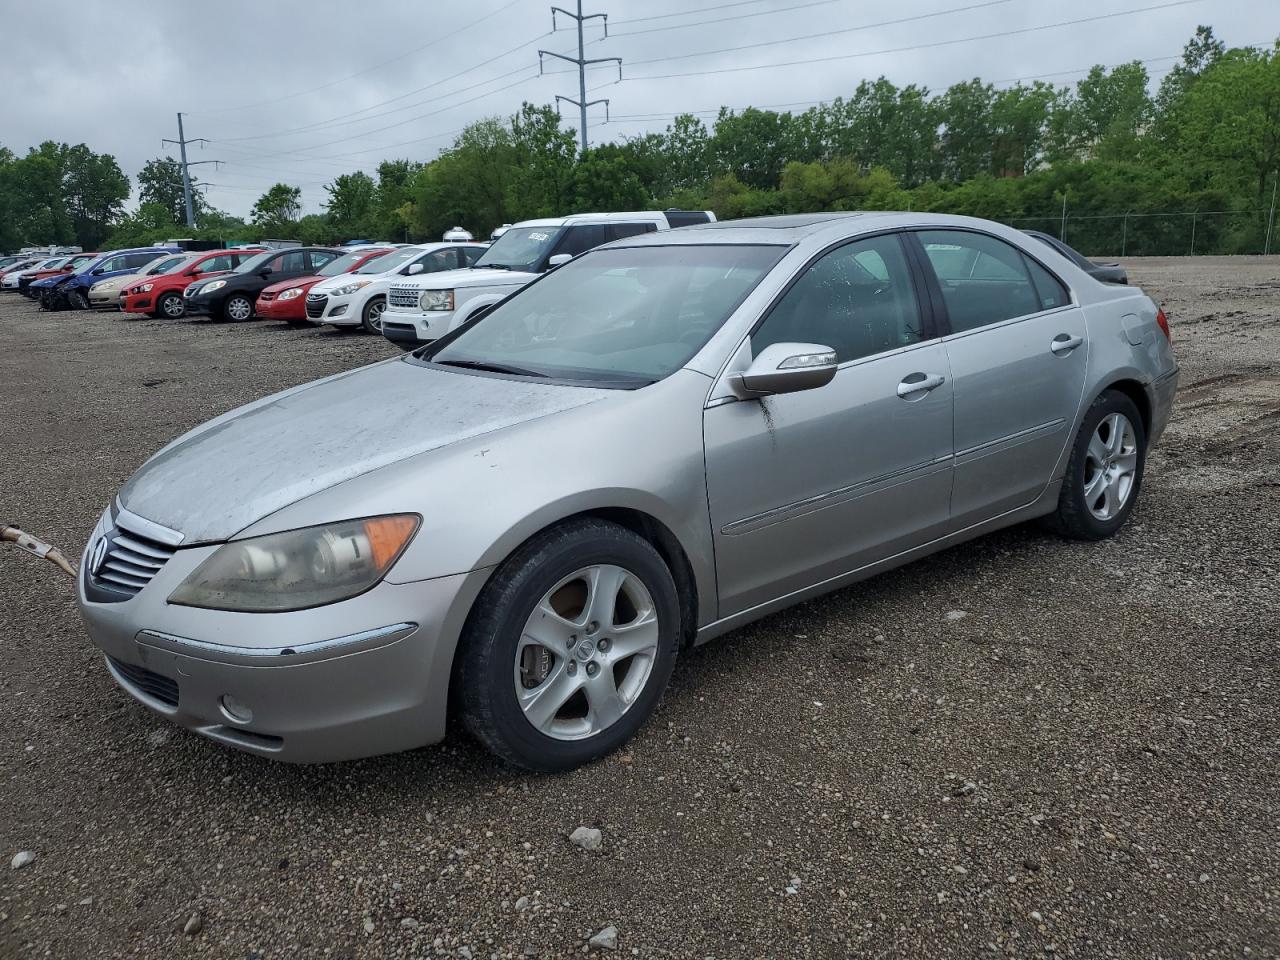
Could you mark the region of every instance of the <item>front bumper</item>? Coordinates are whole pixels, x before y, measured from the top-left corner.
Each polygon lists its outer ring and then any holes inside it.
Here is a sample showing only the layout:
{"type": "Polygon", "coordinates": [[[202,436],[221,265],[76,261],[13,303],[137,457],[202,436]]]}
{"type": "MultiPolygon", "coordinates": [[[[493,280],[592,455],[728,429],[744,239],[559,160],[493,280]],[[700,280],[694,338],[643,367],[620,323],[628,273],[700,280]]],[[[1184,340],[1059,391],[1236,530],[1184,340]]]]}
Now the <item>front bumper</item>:
{"type": "Polygon", "coordinates": [[[202,295],[188,296],[184,293],[183,299],[185,316],[212,316],[217,313],[219,304],[212,295],[202,295]]]}
{"type": "Polygon", "coordinates": [[[122,292],[119,288],[105,292],[97,291],[91,288],[88,294],[89,306],[95,309],[118,308],[121,302],[122,292]]]}
{"type": "Polygon", "coordinates": [[[126,295],[121,302],[121,310],[128,313],[149,313],[154,307],[153,294],[150,292],[145,293],[126,295]]]}
{"type": "Polygon", "coordinates": [[[107,668],[120,686],[143,705],[180,725],[221,743],[278,760],[307,763],[338,761],[404,750],[436,742],[444,736],[452,658],[466,615],[488,572],[482,571],[405,584],[382,583],[357,598],[323,607],[283,614],[244,614],[169,605],[165,598],[216,546],[179,549],[149,584],[131,598],[115,603],[94,602],[85,594],[89,566],[83,558],[77,599],[91,640],[107,657],[107,668]],[[232,709],[248,706],[251,719],[228,711],[228,696],[232,709]]]}
{"type": "Polygon", "coordinates": [[[450,330],[455,311],[411,312],[388,308],[382,315],[383,336],[408,350],[440,338],[450,330]]]}
{"type": "Polygon", "coordinates": [[[295,321],[306,320],[305,295],[287,300],[265,300],[260,297],[256,300],[255,315],[260,319],[282,321],[295,321]]]}

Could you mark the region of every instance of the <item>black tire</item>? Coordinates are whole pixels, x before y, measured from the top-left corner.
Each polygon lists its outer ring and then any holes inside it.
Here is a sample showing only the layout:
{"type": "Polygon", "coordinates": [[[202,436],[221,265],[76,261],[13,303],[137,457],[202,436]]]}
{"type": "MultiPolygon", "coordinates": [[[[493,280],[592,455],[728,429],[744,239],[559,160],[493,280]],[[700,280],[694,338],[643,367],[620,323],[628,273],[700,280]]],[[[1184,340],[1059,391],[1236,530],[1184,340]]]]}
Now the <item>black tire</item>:
{"type": "Polygon", "coordinates": [[[185,304],[181,295],[175,292],[170,292],[161,295],[156,302],[156,309],[151,315],[158,318],[171,319],[181,319],[185,314],[185,304]],[[177,312],[171,312],[170,306],[176,302],[177,312]]]}
{"type": "Polygon", "coordinates": [[[363,308],[361,317],[363,329],[368,333],[380,336],[382,332],[380,318],[382,310],[375,310],[375,306],[385,310],[386,302],[385,296],[378,296],[370,299],[363,308]]]}
{"type": "Polygon", "coordinates": [[[87,297],[83,291],[77,290],[73,290],[68,293],[67,298],[68,306],[73,309],[78,310],[86,310],[90,308],[90,304],[87,297]]]}
{"type": "Polygon", "coordinates": [[[1101,540],[1112,536],[1123,526],[1137,501],[1143,480],[1147,444],[1144,424],[1138,408],[1129,397],[1117,391],[1107,390],[1095,399],[1086,413],[1072,447],[1056,511],[1045,518],[1046,526],[1064,537],[1082,540],[1101,540]],[[1133,427],[1136,450],[1136,465],[1131,486],[1123,504],[1113,517],[1104,520],[1095,515],[1086,501],[1087,473],[1089,469],[1089,445],[1100,424],[1112,414],[1122,414],[1133,427]]]}
{"type": "Polygon", "coordinates": [[[252,319],[254,312],[254,303],[252,299],[242,294],[232,294],[223,301],[221,312],[223,320],[230,323],[242,322],[252,319]],[[239,303],[247,304],[247,315],[238,318],[233,315],[233,304],[239,303]]]}
{"type": "Polygon", "coordinates": [[[674,668],[681,629],[679,600],[671,573],[653,545],[624,527],[598,518],[572,520],[533,537],[506,560],[485,586],[473,606],[455,662],[454,689],[463,722],[468,731],[499,757],[514,765],[545,773],[564,772],[609,754],[631,738],[655,710],[674,668]],[[659,630],[658,648],[648,679],[628,709],[610,726],[581,740],[563,740],[542,733],[527,719],[518,702],[513,677],[518,642],[535,605],[562,579],[591,564],[616,564],[638,577],[652,597],[659,630]]]}

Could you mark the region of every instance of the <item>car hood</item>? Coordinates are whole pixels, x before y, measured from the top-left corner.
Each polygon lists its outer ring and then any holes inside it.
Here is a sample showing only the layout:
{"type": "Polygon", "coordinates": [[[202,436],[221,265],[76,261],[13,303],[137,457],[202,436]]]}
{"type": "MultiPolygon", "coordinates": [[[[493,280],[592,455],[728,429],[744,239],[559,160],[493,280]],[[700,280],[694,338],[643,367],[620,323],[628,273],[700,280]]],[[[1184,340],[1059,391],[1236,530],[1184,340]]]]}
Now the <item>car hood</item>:
{"type": "Polygon", "coordinates": [[[298,387],[231,411],[182,436],[147,461],[120,491],[119,501],[127,510],[184,534],[184,544],[224,540],[285,506],[351,479],[432,450],[604,399],[611,391],[551,385],[473,375],[424,366],[397,358],[298,387]]]}
{"type": "Polygon", "coordinates": [[[539,276],[533,273],[500,269],[476,268],[463,268],[459,269],[411,277],[412,282],[404,285],[422,289],[451,289],[481,286],[512,285],[522,285],[539,276]]]}
{"type": "Polygon", "coordinates": [[[269,285],[262,290],[262,294],[268,294],[277,295],[288,289],[295,287],[301,287],[309,289],[324,278],[314,275],[305,275],[294,279],[277,282],[269,285]]]}

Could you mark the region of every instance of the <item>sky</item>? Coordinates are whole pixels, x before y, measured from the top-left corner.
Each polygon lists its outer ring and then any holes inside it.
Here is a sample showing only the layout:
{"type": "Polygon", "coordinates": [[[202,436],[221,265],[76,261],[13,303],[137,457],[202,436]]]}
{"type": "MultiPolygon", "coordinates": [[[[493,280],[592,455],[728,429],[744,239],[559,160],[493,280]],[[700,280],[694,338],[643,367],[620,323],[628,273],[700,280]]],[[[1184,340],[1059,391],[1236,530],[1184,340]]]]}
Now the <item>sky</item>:
{"type": "MultiPolygon", "coordinates": [[[[577,67],[547,56],[540,76],[538,50],[577,55],[576,24],[558,13],[553,34],[550,4],[537,0],[471,0],[465,4],[419,0],[312,0],[308,2],[115,0],[76,4],[74,31],[55,28],[41,4],[4,5],[4,34],[33,42],[7,43],[0,67],[0,144],[20,153],[45,139],[80,144],[114,155],[131,180],[148,159],[178,152],[161,140],[177,138],[177,112],[183,112],[186,137],[209,140],[189,147],[190,161],[220,160],[193,168],[213,206],[243,217],[268,186],[280,180],[302,188],[305,212],[320,212],[332,177],[359,169],[372,173],[382,158],[431,159],[472,120],[513,114],[524,100],[540,104],[578,95],[577,67]],[[36,41],[53,29],[58,42],[36,41]]],[[[709,122],[720,106],[799,109],[852,92],[860,81],[884,75],[899,85],[920,84],[934,91],[976,77],[1003,86],[1021,78],[1073,85],[1092,65],[1143,60],[1155,82],[1173,65],[1197,24],[1209,24],[1228,46],[1270,44],[1280,33],[1280,4],[1273,0],[901,0],[887,5],[849,0],[584,0],[584,13],[608,14],[608,39],[598,18],[585,22],[585,57],[623,59],[597,65],[587,71],[588,99],[609,98],[589,111],[589,138],[592,144],[663,129],[680,112],[700,112],[709,122]]],[[[566,127],[577,129],[577,107],[562,103],[566,127]]]]}

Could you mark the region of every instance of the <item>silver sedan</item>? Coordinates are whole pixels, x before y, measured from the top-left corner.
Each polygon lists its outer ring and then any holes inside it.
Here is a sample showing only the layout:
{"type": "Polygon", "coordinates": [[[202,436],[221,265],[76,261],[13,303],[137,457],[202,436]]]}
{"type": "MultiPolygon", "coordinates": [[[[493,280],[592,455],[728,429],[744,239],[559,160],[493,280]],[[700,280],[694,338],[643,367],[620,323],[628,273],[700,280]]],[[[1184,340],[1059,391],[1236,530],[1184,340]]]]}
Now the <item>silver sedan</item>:
{"type": "Polygon", "coordinates": [[[1140,492],[1146,452],[1166,428],[1178,373],[1164,314],[1138,288],[1101,285],[1051,248],[994,222],[930,214],[807,214],[713,224],[630,238],[588,252],[531,284],[461,329],[411,354],[295,388],[229,412],[177,439],[142,466],[103,515],[84,553],[79,600],[90,634],[118,683],[140,702],[206,738],[289,761],[328,761],[412,748],[442,739],[451,710],[501,758],[538,771],[566,770],[617,749],[653,713],[681,651],[784,607],[999,528],[1039,518],[1065,536],[1095,541],[1123,526],[1140,492]]]}

